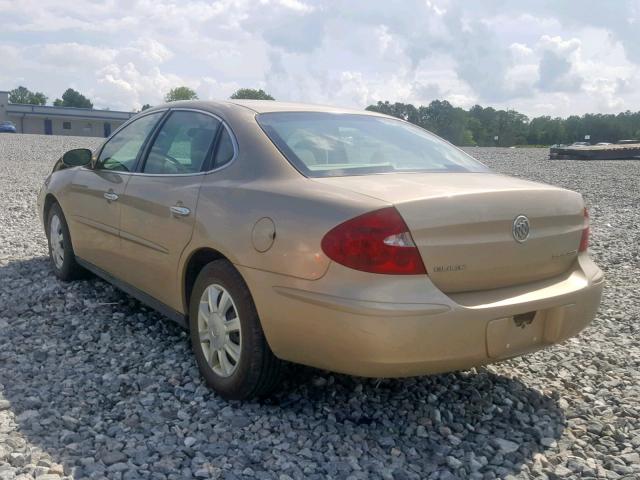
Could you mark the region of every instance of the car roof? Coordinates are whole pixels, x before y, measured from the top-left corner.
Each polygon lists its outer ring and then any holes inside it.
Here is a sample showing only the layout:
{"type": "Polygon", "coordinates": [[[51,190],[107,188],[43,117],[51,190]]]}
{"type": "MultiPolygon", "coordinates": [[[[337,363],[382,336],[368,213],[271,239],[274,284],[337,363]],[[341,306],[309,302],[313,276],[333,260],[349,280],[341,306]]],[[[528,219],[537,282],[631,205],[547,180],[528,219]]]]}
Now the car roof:
{"type": "Polygon", "coordinates": [[[286,102],[266,100],[232,100],[229,103],[251,109],[258,113],[283,112],[294,112],[305,111],[337,113],[355,113],[359,114],[366,113],[371,113],[363,109],[361,110],[324,105],[290,102],[286,102]]]}
{"type": "Polygon", "coordinates": [[[387,116],[382,114],[361,109],[354,109],[323,105],[265,100],[226,100],[222,101],[204,100],[194,100],[190,101],[180,101],[163,104],[152,109],[172,107],[177,108],[196,108],[213,111],[220,110],[241,110],[248,109],[256,113],[287,112],[317,112],[358,114],[362,115],[387,116]]]}

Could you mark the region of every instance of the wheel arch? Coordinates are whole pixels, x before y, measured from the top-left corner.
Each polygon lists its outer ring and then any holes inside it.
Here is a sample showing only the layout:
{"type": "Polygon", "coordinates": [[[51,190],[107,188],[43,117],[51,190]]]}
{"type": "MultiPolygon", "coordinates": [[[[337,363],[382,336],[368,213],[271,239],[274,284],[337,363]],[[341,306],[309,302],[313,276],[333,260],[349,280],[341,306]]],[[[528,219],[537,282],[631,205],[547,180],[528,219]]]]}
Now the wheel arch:
{"type": "Polygon", "coordinates": [[[184,311],[188,317],[189,311],[189,307],[192,291],[197,277],[201,270],[208,264],[213,261],[222,259],[230,261],[226,256],[216,249],[208,247],[203,247],[197,249],[190,253],[184,265],[182,276],[182,299],[184,311]]]}
{"type": "Polygon", "coordinates": [[[44,200],[43,206],[42,217],[45,233],[48,237],[48,233],[47,222],[48,216],[51,206],[56,203],[59,205],[60,204],[56,197],[51,193],[47,193],[44,200]]]}

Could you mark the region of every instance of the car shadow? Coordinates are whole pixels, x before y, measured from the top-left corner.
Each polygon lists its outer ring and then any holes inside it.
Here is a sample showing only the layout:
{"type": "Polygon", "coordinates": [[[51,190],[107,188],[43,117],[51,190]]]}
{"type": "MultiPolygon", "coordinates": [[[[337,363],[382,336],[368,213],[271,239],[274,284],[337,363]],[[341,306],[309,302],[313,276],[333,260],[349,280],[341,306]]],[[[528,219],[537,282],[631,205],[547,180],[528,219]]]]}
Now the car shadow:
{"type": "Polygon", "coordinates": [[[282,390],[268,398],[246,403],[224,401],[203,385],[193,360],[185,330],[96,277],[71,283],[60,282],[52,275],[46,257],[15,261],[0,261],[0,406],[3,399],[13,419],[3,423],[0,409],[0,447],[4,438],[23,438],[7,443],[13,454],[25,454],[34,466],[42,456],[64,466],[65,473],[77,477],[106,478],[278,478],[282,473],[294,478],[454,478],[492,478],[541,471],[547,466],[544,454],[564,432],[565,417],[556,397],[531,388],[517,379],[493,373],[485,368],[434,376],[391,380],[372,380],[333,374],[301,366],[288,366],[282,390]]]}

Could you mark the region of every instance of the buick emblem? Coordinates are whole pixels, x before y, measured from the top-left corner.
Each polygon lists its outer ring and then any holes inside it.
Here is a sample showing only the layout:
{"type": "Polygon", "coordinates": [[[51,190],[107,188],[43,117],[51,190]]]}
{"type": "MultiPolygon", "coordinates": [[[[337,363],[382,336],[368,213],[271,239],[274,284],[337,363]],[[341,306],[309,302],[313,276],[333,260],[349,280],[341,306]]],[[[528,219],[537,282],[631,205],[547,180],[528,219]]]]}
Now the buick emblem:
{"type": "Polygon", "coordinates": [[[512,233],[514,238],[517,242],[521,243],[525,242],[528,238],[530,233],[530,226],[529,219],[524,215],[518,215],[513,222],[512,233]]]}

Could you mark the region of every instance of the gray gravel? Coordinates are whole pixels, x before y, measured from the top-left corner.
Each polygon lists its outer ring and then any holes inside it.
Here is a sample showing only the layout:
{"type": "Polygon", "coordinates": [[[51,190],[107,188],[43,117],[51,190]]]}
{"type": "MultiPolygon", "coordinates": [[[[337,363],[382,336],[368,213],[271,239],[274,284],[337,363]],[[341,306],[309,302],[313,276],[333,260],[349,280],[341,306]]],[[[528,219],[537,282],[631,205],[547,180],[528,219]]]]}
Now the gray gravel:
{"type": "Polygon", "coordinates": [[[36,192],[55,159],[72,146],[96,146],[100,139],[0,135],[0,480],[77,478],[152,479],[194,478],[257,479],[340,478],[365,479],[478,478],[640,478],[640,351],[638,337],[640,258],[640,162],[549,162],[545,150],[476,149],[471,152],[496,170],[579,190],[589,202],[592,219],[592,252],[608,277],[604,301],[595,323],[579,337],[548,350],[497,365],[459,373],[404,380],[364,380],[293,366],[283,392],[264,402],[242,404],[221,400],[201,384],[185,331],[97,278],[65,285],[54,278],[47,263],[45,239],[35,211],[36,192]]]}

